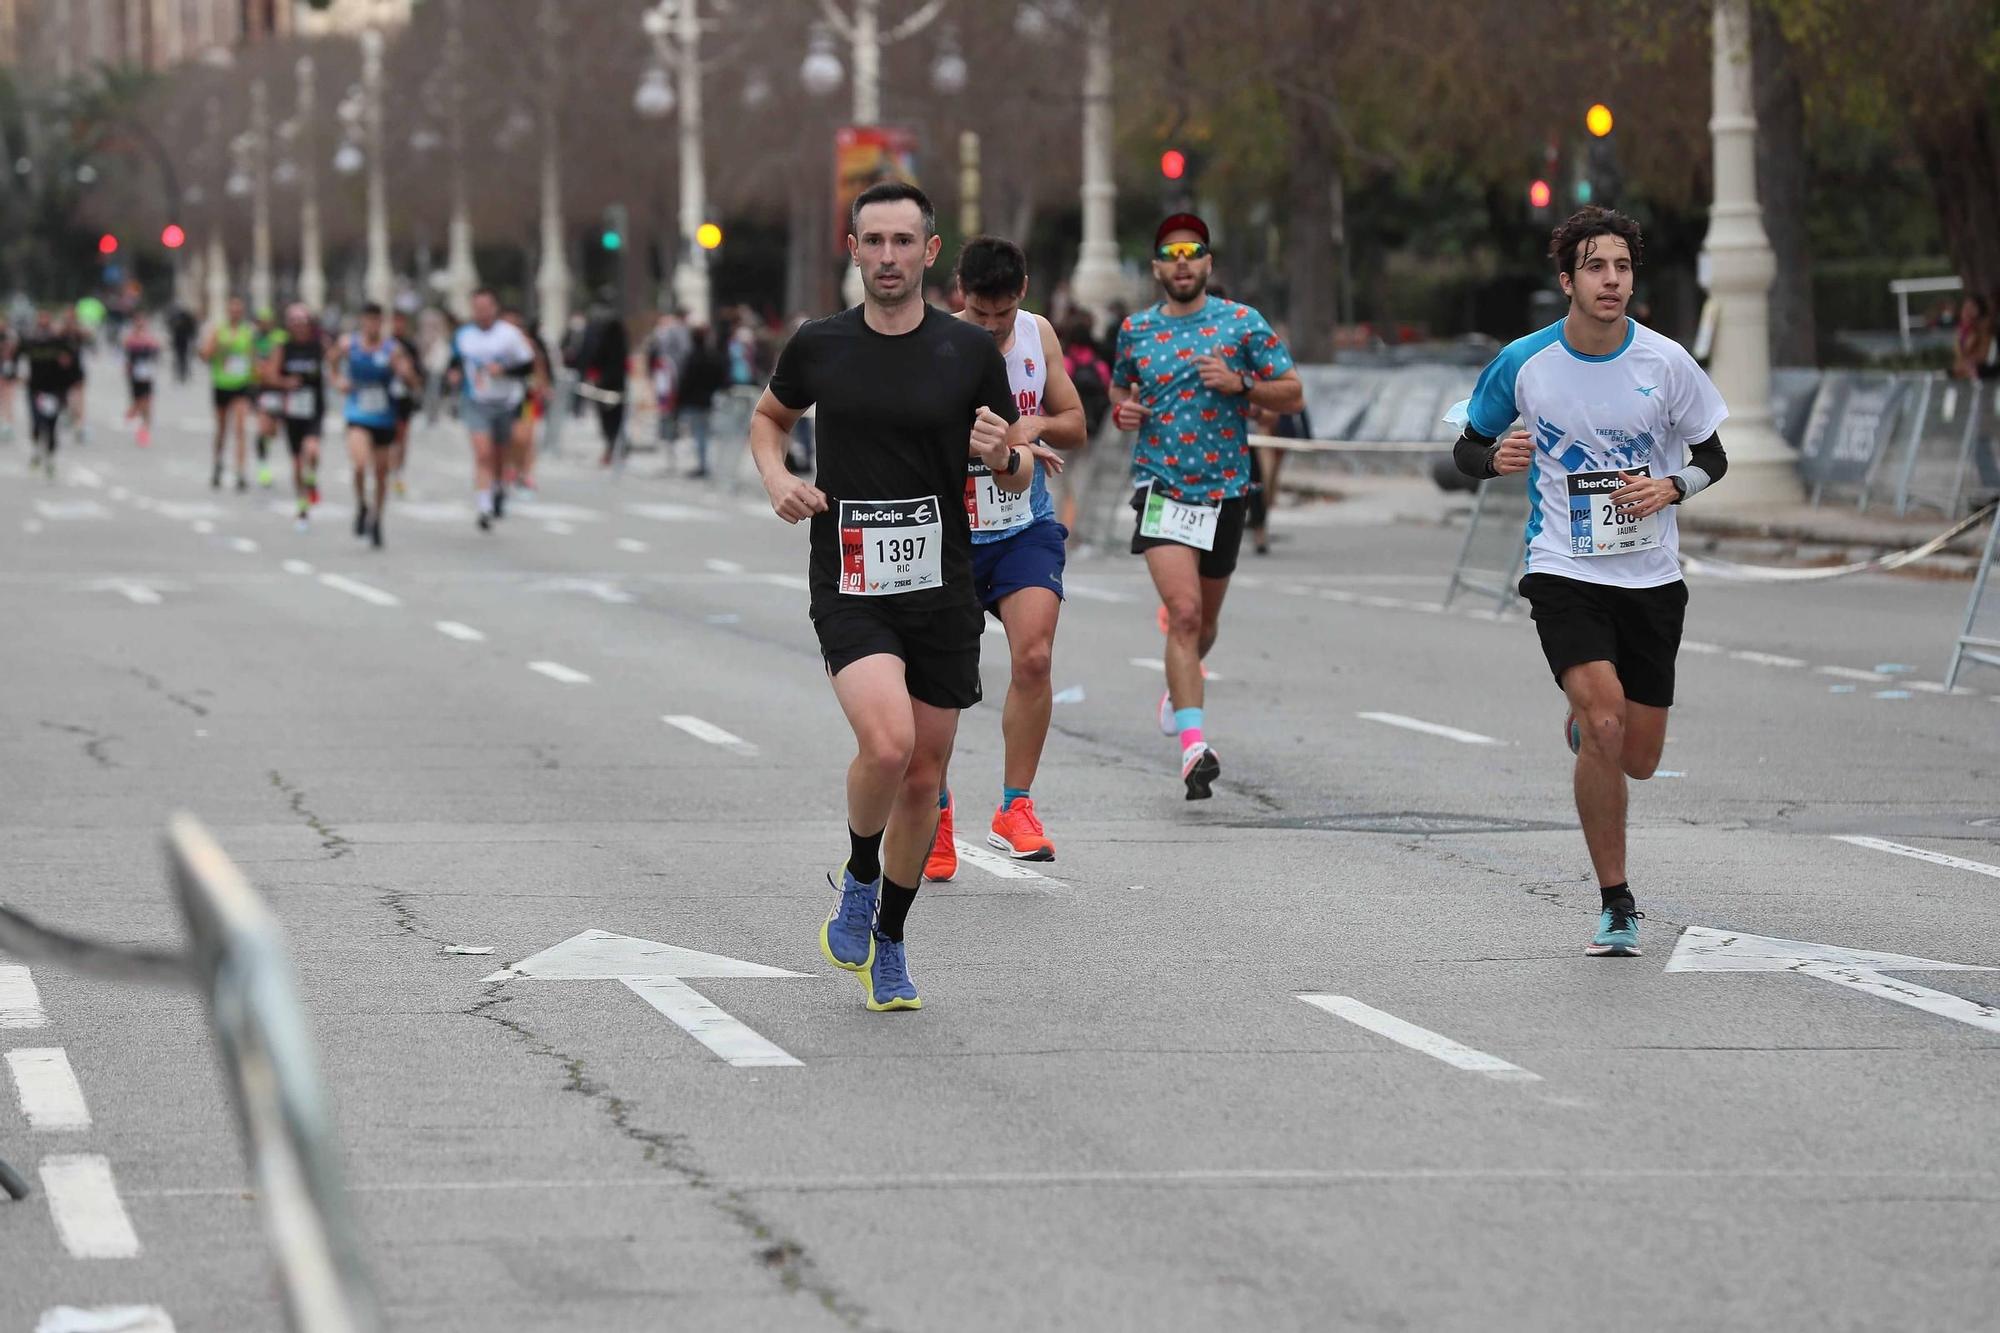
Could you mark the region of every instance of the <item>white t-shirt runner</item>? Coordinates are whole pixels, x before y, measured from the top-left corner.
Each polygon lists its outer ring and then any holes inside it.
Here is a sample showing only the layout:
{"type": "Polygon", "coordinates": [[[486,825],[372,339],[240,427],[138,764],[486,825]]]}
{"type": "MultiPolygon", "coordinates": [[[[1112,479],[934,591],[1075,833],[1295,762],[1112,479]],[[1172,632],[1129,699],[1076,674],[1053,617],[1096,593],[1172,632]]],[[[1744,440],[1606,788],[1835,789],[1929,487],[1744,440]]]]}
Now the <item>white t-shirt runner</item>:
{"type": "Polygon", "coordinates": [[[1705,372],[1678,343],[1628,318],[1625,342],[1609,356],[1593,357],[1573,351],[1564,340],[1562,320],[1511,343],[1482,372],[1467,409],[1468,426],[1479,435],[1499,439],[1518,418],[1530,433],[1536,450],[1528,474],[1530,509],[1525,570],[1625,588],[1652,588],[1679,580],[1677,510],[1671,506],[1640,521],[1617,515],[1608,497],[1623,485],[1619,471],[1664,479],[1687,466],[1689,447],[1714,435],[1729,411],[1705,372]]]}
{"type": "MultiPolygon", "coordinates": [[[[1041,517],[1053,519],[1053,506],[1039,461],[1023,457],[1036,472],[1027,490],[1017,493],[1002,491],[986,466],[975,458],[968,465],[965,502],[973,543],[980,544],[1013,534],[1041,517]]],[[[1022,416],[1043,415],[1042,400],[1048,373],[1038,322],[1032,313],[1019,309],[1005,362],[1017,412],[1022,416]]]]}

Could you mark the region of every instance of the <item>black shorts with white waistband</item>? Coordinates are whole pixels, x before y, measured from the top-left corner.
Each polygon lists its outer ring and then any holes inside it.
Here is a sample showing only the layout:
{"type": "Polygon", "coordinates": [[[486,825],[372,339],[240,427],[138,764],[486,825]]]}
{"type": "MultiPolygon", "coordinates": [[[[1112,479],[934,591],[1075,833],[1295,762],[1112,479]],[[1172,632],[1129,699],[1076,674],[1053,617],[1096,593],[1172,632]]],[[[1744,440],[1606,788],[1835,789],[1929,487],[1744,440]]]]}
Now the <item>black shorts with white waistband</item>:
{"type": "Polygon", "coordinates": [[[913,699],[941,709],[965,709],[983,698],[978,662],[985,617],[976,605],[915,610],[899,609],[896,597],[847,596],[812,618],[829,676],[835,676],[855,662],[872,655],[887,654],[903,661],[907,690],[913,699]]]}

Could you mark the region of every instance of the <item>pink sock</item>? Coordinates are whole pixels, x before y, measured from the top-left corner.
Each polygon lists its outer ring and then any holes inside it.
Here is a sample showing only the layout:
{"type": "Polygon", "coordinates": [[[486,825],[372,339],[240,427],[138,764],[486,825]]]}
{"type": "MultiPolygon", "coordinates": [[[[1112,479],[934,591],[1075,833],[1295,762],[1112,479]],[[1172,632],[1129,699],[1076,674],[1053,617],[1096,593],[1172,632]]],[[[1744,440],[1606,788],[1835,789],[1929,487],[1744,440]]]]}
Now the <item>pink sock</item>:
{"type": "Polygon", "coordinates": [[[1184,752],[1194,745],[1203,743],[1203,732],[1201,727],[1192,727],[1181,730],[1180,735],[1180,742],[1184,752]]]}

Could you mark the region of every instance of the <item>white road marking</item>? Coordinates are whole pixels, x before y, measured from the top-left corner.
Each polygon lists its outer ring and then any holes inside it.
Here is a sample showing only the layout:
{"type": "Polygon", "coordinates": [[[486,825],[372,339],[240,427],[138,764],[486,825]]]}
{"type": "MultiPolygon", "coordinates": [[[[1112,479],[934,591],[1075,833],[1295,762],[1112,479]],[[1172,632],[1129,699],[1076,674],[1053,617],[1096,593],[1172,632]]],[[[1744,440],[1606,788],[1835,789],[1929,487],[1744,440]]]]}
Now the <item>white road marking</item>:
{"type": "MultiPolygon", "coordinates": [[[[634,516],[669,522],[693,521],[698,522],[720,522],[720,515],[708,510],[672,503],[626,504],[625,512],[634,516]]],[[[768,512],[768,506],[761,506],[759,512],[768,512]]]]}
{"type": "Polygon", "coordinates": [[[1877,672],[1834,665],[1823,665],[1815,668],[1817,673],[1838,678],[1874,683],[1878,683],[1891,679],[1887,675],[1877,672]]]}
{"type": "Polygon", "coordinates": [[[552,535],[569,535],[575,532],[575,527],[565,521],[546,521],[542,525],[544,531],[552,535]]]}
{"type": "Polygon", "coordinates": [[[1064,591],[1068,596],[1084,600],[1116,604],[1131,604],[1139,600],[1136,596],[1099,588],[1089,584],[1079,584],[1074,581],[1066,583],[1064,591]]]}
{"type": "Polygon", "coordinates": [[[0,1029],[44,1027],[48,1021],[35,984],[28,968],[18,964],[0,964],[0,1029]]]}
{"type": "Polygon", "coordinates": [[[1505,741],[1457,728],[1391,713],[1381,712],[1363,712],[1356,714],[1359,718],[1440,737],[1461,743],[1480,745],[1506,745],[1505,741]]]}
{"type": "Polygon", "coordinates": [[[395,607],[401,604],[400,599],[392,593],[341,575],[328,573],[319,575],[319,582],[323,585],[348,594],[375,605],[385,607],[395,607]]]}
{"type": "Polygon", "coordinates": [[[573,592],[592,597],[604,603],[618,605],[630,604],[637,600],[634,594],[613,583],[603,580],[567,577],[539,581],[528,586],[528,591],[557,592],[573,592]]]}
{"type": "Polygon", "coordinates": [[[802,592],[809,591],[809,581],[803,576],[784,574],[762,574],[754,576],[756,580],[775,586],[802,592]]]}
{"type": "Polygon", "coordinates": [[[435,622],[435,628],[449,637],[464,642],[483,642],[486,637],[481,631],[459,622],[446,620],[435,622]]]}
{"type": "Polygon", "coordinates": [[[671,977],[624,978],[624,985],[731,1066],[742,1068],[795,1067],[803,1063],[710,1001],[680,979],[671,977]]]}
{"type": "Polygon", "coordinates": [[[534,661],[527,664],[530,669],[564,684],[589,684],[592,678],[587,674],[553,661],[534,661]]]}
{"type": "Polygon", "coordinates": [[[89,488],[100,488],[104,486],[104,479],[94,471],[86,467],[78,466],[70,470],[70,479],[73,484],[79,485],[89,488]]]}
{"type": "Polygon", "coordinates": [[[1347,996],[1324,994],[1302,994],[1297,997],[1306,1003],[1461,1070],[1480,1074],[1500,1081],[1519,1082],[1540,1081],[1540,1076],[1495,1056],[1473,1049],[1442,1035],[1420,1027],[1347,996]]]}
{"type": "Polygon", "coordinates": [[[1682,650],[1699,654],[1720,654],[1727,651],[1723,646],[1703,641],[1689,640],[1683,640],[1680,646],[1682,650]]]}
{"type": "Polygon", "coordinates": [[[1044,875],[1023,863],[981,845],[974,844],[961,839],[954,839],[960,860],[973,865],[997,877],[1005,879],[1048,879],[1044,875]]]}
{"type": "Polygon", "coordinates": [[[139,1254],[140,1244],[119,1196],[108,1159],[98,1154],[52,1156],[41,1161],[39,1173],[59,1237],[72,1257],[82,1259],[131,1258],[139,1254]]]}
{"type": "Polygon", "coordinates": [[[92,1122],[83,1094],[64,1048],[51,1048],[23,1048],[7,1051],[6,1060],[14,1079],[21,1108],[31,1128],[42,1131],[88,1130],[92,1122]]]}
{"type": "Polygon", "coordinates": [[[1965,687],[1957,687],[1948,690],[1946,686],[1940,682],[1910,680],[1904,683],[1912,690],[1941,695],[1945,694],[1968,695],[1975,692],[1965,687]]]}
{"type": "Polygon", "coordinates": [[[106,506],[92,499],[64,500],[38,499],[34,501],[34,509],[44,519],[52,521],[69,521],[110,519],[112,513],[106,506]]]}
{"type": "Polygon", "coordinates": [[[745,572],[745,567],[739,563],[731,560],[711,558],[703,560],[704,566],[710,571],[718,574],[731,575],[741,574],[745,572]]]}
{"type": "Polygon", "coordinates": [[[1873,698],[1888,700],[1906,700],[1914,697],[1909,690],[1892,690],[1875,691],[1873,698]]]}
{"type": "Polygon", "coordinates": [[[629,538],[619,538],[616,543],[618,549],[629,553],[642,554],[650,550],[648,543],[637,539],[629,538]]]}
{"type": "Polygon", "coordinates": [[[309,562],[299,559],[287,559],[282,562],[282,567],[285,572],[297,575],[311,575],[314,571],[314,566],[309,562]]]}
{"type": "Polygon", "coordinates": [[[1733,659],[1776,668],[1799,668],[1808,665],[1803,659],[1780,655],[1747,650],[1735,650],[1727,654],[1733,659]]]}
{"type": "Polygon", "coordinates": [[[135,580],[107,579],[90,585],[91,590],[116,592],[135,604],[156,605],[163,601],[161,594],[155,589],[135,580]]]}
{"type": "Polygon", "coordinates": [[[34,1333],[177,1333],[172,1319],[161,1306],[127,1306],[82,1308],[70,1306],[59,1306],[44,1312],[36,1324],[34,1333]]]}
{"type": "Polygon", "coordinates": [[[215,531],[215,524],[208,520],[198,520],[191,524],[192,531],[199,535],[209,535],[215,531]]]}
{"type": "Polygon", "coordinates": [[[758,755],[757,746],[712,723],[694,715],[663,715],[662,721],[704,742],[731,750],[746,757],[758,755]]]}
{"type": "Polygon", "coordinates": [[[238,537],[230,540],[230,547],[239,553],[250,554],[256,553],[259,549],[258,543],[253,539],[238,537]]]}
{"type": "Polygon", "coordinates": [[[1834,840],[1865,848],[1907,857],[1950,868],[1963,870],[2000,879],[2000,867],[1984,863],[1872,837],[1849,835],[1834,835],[1834,840]]]}

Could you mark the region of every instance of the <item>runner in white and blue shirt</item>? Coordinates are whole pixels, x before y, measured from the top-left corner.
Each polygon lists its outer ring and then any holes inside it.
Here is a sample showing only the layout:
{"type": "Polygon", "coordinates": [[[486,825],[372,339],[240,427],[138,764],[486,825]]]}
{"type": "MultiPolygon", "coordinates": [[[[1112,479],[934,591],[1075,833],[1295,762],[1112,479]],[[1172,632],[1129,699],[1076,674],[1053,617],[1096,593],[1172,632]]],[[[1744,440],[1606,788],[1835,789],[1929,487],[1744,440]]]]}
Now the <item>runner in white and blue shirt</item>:
{"type": "MultiPolygon", "coordinates": [[[[1009,434],[1035,472],[1026,492],[1002,490],[984,463],[970,461],[963,496],[972,544],[974,592],[982,608],[1005,626],[1012,670],[1002,721],[1004,744],[1003,789],[986,838],[988,845],[1016,860],[1053,861],[1055,852],[1035,809],[1030,789],[1038,769],[1052,711],[1052,646],[1063,597],[1067,529],[1057,522],[1046,479],[1047,468],[1061,469],[1056,456],[1030,448],[1038,443],[1069,450],[1087,442],[1082,401],[1064,366],[1061,345],[1049,320],[1019,308],[1027,290],[1026,257],[1017,244],[982,235],[964,243],[954,269],[966,306],[959,318],[992,334],[1004,357],[1018,419],[1009,434]]],[[[940,791],[940,821],[924,871],[928,880],[950,880],[957,868],[953,806],[947,788],[940,791]]]]}
{"type": "Polygon", "coordinates": [[[1603,900],[1598,930],[1585,951],[1594,955],[1638,955],[1637,906],[1625,867],[1626,779],[1652,777],[1664,744],[1687,594],[1680,572],[1675,505],[1722,478],[1728,464],[1717,431],[1728,410],[1705,373],[1682,347],[1626,315],[1643,240],[1634,220],[1606,209],[1586,208],[1554,230],[1550,251],[1571,310],[1563,320],[1510,344],[1480,375],[1454,455],[1461,470],[1478,478],[1526,472],[1530,506],[1521,594],[1528,600],[1548,664],[1571,707],[1563,731],[1576,758],[1576,802],[1603,900]]]}
{"type": "Polygon", "coordinates": [[[536,365],[535,349],[521,330],[502,320],[497,296],[489,289],[481,289],[472,296],[472,320],[455,331],[447,377],[461,390],[460,415],[467,427],[475,455],[475,485],[479,528],[489,530],[493,519],[504,514],[504,492],[501,486],[502,452],[509,444],[526,395],[526,381],[536,365]]]}

